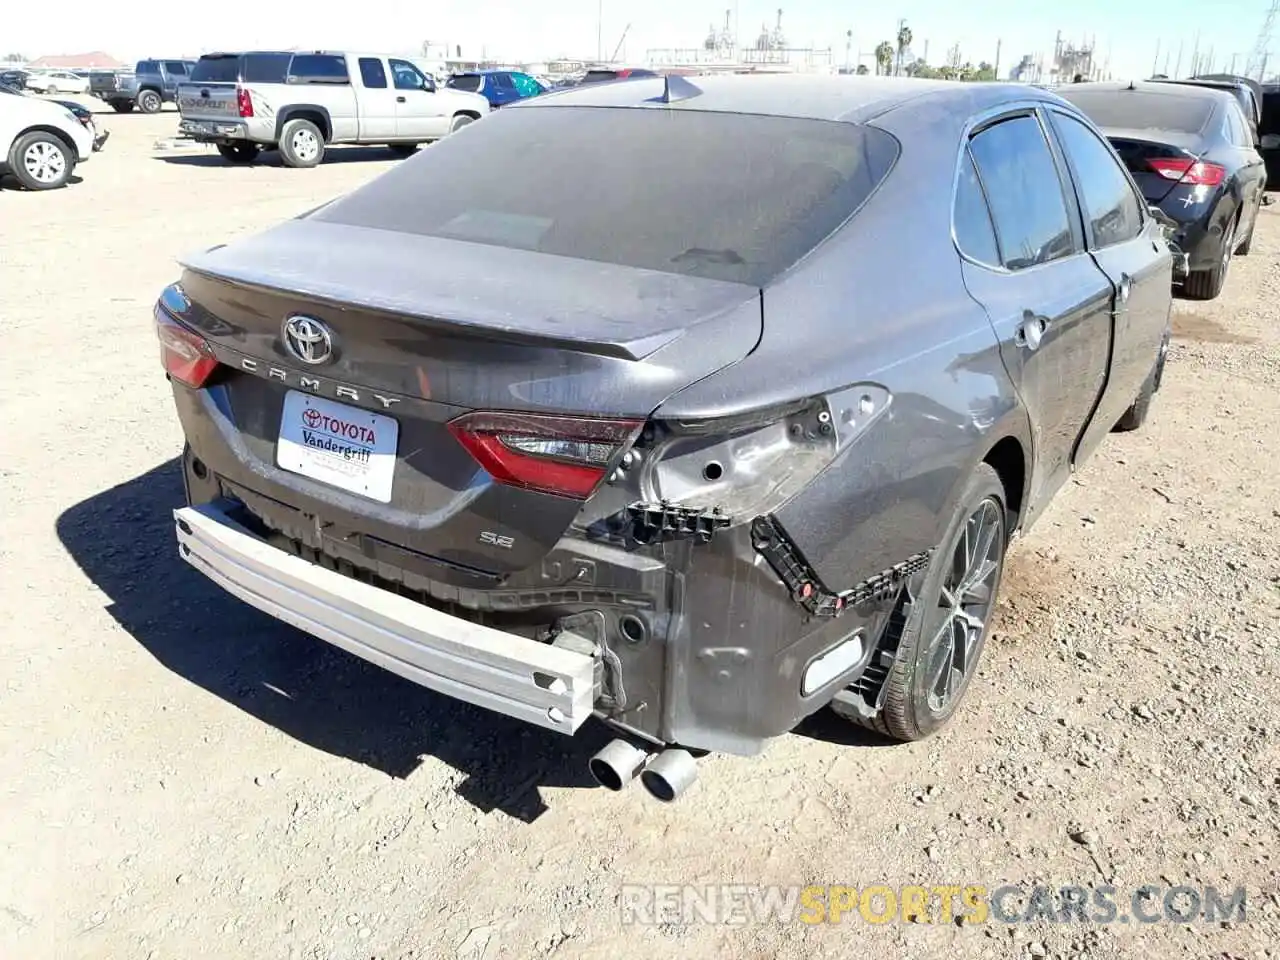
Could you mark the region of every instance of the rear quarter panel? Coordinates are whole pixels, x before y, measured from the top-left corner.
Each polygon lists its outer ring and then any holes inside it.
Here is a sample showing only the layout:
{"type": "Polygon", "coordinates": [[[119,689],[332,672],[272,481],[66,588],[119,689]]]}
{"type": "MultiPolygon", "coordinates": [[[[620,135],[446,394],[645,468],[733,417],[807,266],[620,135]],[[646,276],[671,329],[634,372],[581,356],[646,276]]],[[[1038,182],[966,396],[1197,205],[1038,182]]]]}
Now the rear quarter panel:
{"type": "MultiPolygon", "coordinates": [[[[896,168],[853,220],[764,295],[764,334],[757,350],[737,365],[673,397],[656,415],[715,416],[805,396],[839,393],[845,386],[866,381],[885,386],[892,395],[889,410],[841,453],[831,465],[775,515],[827,588],[843,590],[907,558],[937,545],[968,475],[1002,437],[1015,437],[1030,461],[1030,430],[1025,413],[1001,359],[998,341],[986,313],[966,292],[951,235],[952,181],[963,120],[952,104],[917,105],[900,117],[891,114],[875,122],[903,144],[896,168]]],[[[857,396],[841,395],[842,402],[857,403],[857,396]]]]}

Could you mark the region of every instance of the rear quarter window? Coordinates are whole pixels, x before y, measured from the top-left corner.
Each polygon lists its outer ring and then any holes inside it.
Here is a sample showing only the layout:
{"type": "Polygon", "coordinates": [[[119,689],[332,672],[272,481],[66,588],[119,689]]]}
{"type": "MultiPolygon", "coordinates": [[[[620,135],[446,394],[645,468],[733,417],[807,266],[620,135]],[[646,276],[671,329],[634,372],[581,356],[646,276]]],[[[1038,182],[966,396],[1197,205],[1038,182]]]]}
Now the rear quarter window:
{"type": "Polygon", "coordinates": [[[451,78],[448,82],[447,86],[457,89],[470,92],[476,92],[480,90],[482,83],[482,77],[478,75],[459,75],[451,78]]]}
{"type": "Polygon", "coordinates": [[[234,83],[239,80],[240,60],[239,56],[209,56],[200,58],[192,69],[190,77],[193,82],[200,83],[234,83]]]}
{"type": "Polygon", "coordinates": [[[465,137],[448,138],[315,215],[316,219],[763,286],[807,254],[847,220],[887,176],[898,154],[897,140],[880,130],[848,123],[706,112],[549,107],[494,113],[465,137]],[[598,155],[607,143],[609,163],[583,163],[581,158],[598,155]],[[521,176],[511,177],[511,157],[520,157],[521,176]]]}

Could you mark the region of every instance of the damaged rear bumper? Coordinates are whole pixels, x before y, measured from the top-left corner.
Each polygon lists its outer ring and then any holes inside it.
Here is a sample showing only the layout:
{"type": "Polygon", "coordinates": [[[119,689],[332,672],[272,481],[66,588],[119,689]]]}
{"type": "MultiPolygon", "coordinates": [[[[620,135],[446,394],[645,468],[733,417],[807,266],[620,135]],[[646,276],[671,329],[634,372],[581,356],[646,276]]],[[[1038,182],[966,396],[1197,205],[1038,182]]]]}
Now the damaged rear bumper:
{"type": "Polygon", "coordinates": [[[599,690],[599,661],[589,654],[521,637],[461,619],[311,563],[273,547],[237,522],[216,502],[174,511],[180,556],[234,596],[266,613],[431,690],[546,728],[571,735],[591,715],[599,690]]]}

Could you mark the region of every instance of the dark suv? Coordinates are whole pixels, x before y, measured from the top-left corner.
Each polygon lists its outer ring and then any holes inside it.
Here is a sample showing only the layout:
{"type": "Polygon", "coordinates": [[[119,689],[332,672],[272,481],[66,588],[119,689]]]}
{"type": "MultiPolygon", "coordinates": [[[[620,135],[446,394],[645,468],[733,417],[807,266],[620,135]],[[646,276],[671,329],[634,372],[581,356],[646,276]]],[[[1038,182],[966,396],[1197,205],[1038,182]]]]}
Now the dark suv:
{"type": "Polygon", "coordinates": [[[597,716],[621,734],[591,762],[599,782],[618,789],[638,774],[655,797],[672,800],[695,778],[694,751],[756,752],[823,706],[903,741],[926,737],[950,721],[978,670],[1012,534],[1028,527],[1113,428],[1137,429],[1153,404],[1168,342],[1173,254],[1122,162],[1088,118],[1056,95],[1019,85],[831,77],[711,77],[594,84],[508,106],[318,210],[194,256],[154,309],[161,351],[188,446],[182,458],[189,504],[174,515],[180,556],[235,596],[347,651],[446,695],[567,734],[597,716]]]}
{"type": "Polygon", "coordinates": [[[141,112],[150,114],[161,111],[163,103],[175,101],[178,84],[187,80],[195,60],[161,60],[149,59],[137,62],[133,73],[121,72],[96,72],[90,75],[90,94],[106,102],[119,113],[131,112],[136,105],[141,112]]]}

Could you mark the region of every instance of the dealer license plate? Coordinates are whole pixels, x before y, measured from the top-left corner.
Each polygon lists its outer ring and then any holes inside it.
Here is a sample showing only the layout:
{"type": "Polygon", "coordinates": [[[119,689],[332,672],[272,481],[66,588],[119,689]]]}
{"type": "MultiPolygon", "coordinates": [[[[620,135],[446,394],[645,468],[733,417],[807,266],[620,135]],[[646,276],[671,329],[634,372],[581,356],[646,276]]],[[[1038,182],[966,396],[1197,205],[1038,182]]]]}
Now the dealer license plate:
{"type": "Polygon", "coordinates": [[[298,391],[289,391],[285,396],[276,452],[277,463],[281,468],[384,503],[390,502],[398,439],[398,424],[395,419],[298,391]]]}

